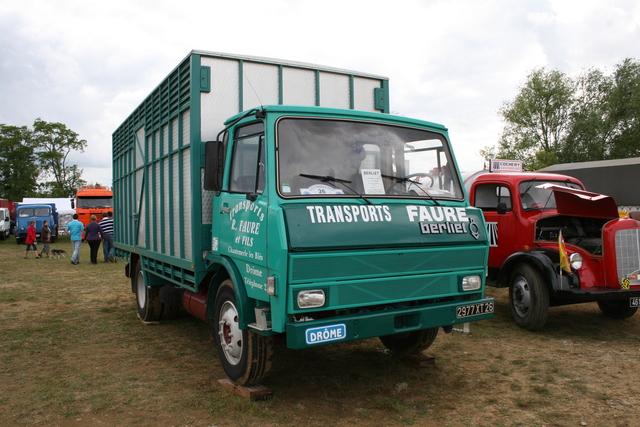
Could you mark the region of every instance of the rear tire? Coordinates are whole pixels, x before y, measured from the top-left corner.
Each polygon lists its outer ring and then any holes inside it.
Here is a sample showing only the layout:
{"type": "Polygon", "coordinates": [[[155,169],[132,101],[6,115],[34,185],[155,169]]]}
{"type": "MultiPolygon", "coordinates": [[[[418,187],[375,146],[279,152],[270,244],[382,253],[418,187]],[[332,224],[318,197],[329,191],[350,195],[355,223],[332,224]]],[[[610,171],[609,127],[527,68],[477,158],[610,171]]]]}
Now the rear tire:
{"type": "Polygon", "coordinates": [[[384,336],[380,336],[379,338],[383,345],[393,353],[399,355],[412,354],[419,353],[430,347],[436,338],[439,330],[437,327],[429,329],[384,336]]]}
{"type": "Polygon", "coordinates": [[[215,343],[220,361],[225,372],[232,381],[239,385],[249,385],[258,383],[265,377],[271,367],[273,352],[273,337],[260,335],[253,331],[240,329],[239,315],[236,306],[236,298],[233,283],[229,280],[225,280],[220,286],[216,295],[214,317],[211,321],[211,336],[215,343]]]}
{"type": "Polygon", "coordinates": [[[549,305],[549,297],[548,290],[539,273],[532,266],[523,263],[516,266],[511,277],[509,291],[510,304],[513,317],[517,325],[522,328],[531,331],[536,331],[541,329],[547,321],[549,305]]]}
{"type": "Polygon", "coordinates": [[[624,300],[604,301],[598,301],[597,303],[601,311],[607,316],[614,319],[620,319],[618,320],[626,319],[634,315],[638,309],[638,307],[631,307],[628,298],[624,300]]]}
{"type": "Polygon", "coordinates": [[[141,320],[146,321],[158,321],[162,316],[162,303],[160,297],[160,286],[145,286],[144,274],[140,263],[139,261],[136,265],[135,273],[133,277],[138,313],[141,320]]]}

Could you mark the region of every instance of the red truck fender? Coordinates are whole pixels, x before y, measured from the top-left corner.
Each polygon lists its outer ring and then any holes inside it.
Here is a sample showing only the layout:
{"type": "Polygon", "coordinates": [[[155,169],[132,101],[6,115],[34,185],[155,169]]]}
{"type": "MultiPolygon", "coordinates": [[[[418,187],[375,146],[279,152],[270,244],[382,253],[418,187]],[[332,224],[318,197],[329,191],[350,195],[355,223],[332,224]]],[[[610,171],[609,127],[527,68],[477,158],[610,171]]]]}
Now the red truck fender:
{"type": "Polygon", "coordinates": [[[550,294],[554,294],[556,290],[561,289],[561,280],[557,266],[559,258],[558,252],[544,248],[527,251],[521,251],[511,254],[505,261],[501,267],[497,279],[497,287],[509,287],[513,270],[519,263],[526,263],[538,271],[542,277],[549,290],[550,294]]]}

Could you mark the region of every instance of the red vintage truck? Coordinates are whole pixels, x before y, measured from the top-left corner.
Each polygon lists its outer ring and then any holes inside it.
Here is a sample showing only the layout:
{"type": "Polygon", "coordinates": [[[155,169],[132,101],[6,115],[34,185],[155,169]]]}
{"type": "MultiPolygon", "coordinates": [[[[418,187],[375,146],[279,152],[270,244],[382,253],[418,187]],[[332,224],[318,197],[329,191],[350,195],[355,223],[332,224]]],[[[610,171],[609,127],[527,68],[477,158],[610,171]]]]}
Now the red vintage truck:
{"type": "Polygon", "coordinates": [[[508,287],[511,311],[517,325],[531,331],[542,329],[547,320],[549,307],[586,302],[596,302],[603,313],[613,318],[624,319],[633,316],[640,305],[640,220],[632,218],[619,218],[617,206],[611,197],[586,191],[580,181],[568,175],[533,172],[498,172],[480,171],[466,178],[465,184],[472,205],[482,209],[490,238],[487,285],[508,287]]]}

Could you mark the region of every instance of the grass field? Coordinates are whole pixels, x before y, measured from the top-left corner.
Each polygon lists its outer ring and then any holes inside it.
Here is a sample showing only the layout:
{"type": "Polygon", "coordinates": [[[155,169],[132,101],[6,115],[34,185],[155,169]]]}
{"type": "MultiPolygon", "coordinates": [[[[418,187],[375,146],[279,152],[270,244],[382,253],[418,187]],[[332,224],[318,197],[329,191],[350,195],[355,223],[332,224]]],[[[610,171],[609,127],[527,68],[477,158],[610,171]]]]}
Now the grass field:
{"type": "MultiPolygon", "coordinates": [[[[416,368],[389,356],[377,339],[301,350],[276,346],[273,369],[263,384],[274,391],[271,400],[254,402],[229,393],[216,382],[225,377],[210,340],[207,324],[187,315],[155,325],[145,325],[137,319],[135,301],[122,263],[89,264],[89,246],[83,245],[80,265],[70,265],[70,254],[60,259],[23,259],[25,249],[12,238],[0,243],[0,426],[81,426],[351,426],[640,426],[640,314],[621,322],[602,316],[595,303],[552,308],[545,330],[534,334],[517,328],[510,318],[506,290],[486,290],[497,299],[496,318],[471,325],[471,333],[440,334],[427,353],[437,357],[435,366],[416,368]]],[[[68,237],[51,246],[71,250],[68,237]]]]}

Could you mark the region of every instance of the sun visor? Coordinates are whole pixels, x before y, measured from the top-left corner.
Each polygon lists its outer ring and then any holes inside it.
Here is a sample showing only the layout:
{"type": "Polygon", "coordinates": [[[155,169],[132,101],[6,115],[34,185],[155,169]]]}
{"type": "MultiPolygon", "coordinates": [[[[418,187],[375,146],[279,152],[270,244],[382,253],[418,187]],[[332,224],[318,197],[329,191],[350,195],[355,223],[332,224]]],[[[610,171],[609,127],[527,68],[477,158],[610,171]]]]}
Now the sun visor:
{"type": "Polygon", "coordinates": [[[609,196],[576,189],[549,183],[545,183],[536,187],[554,191],[554,196],[558,213],[563,215],[598,218],[609,218],[614,219],[619,217],[617,205],[613,198],[609,196]]]}

